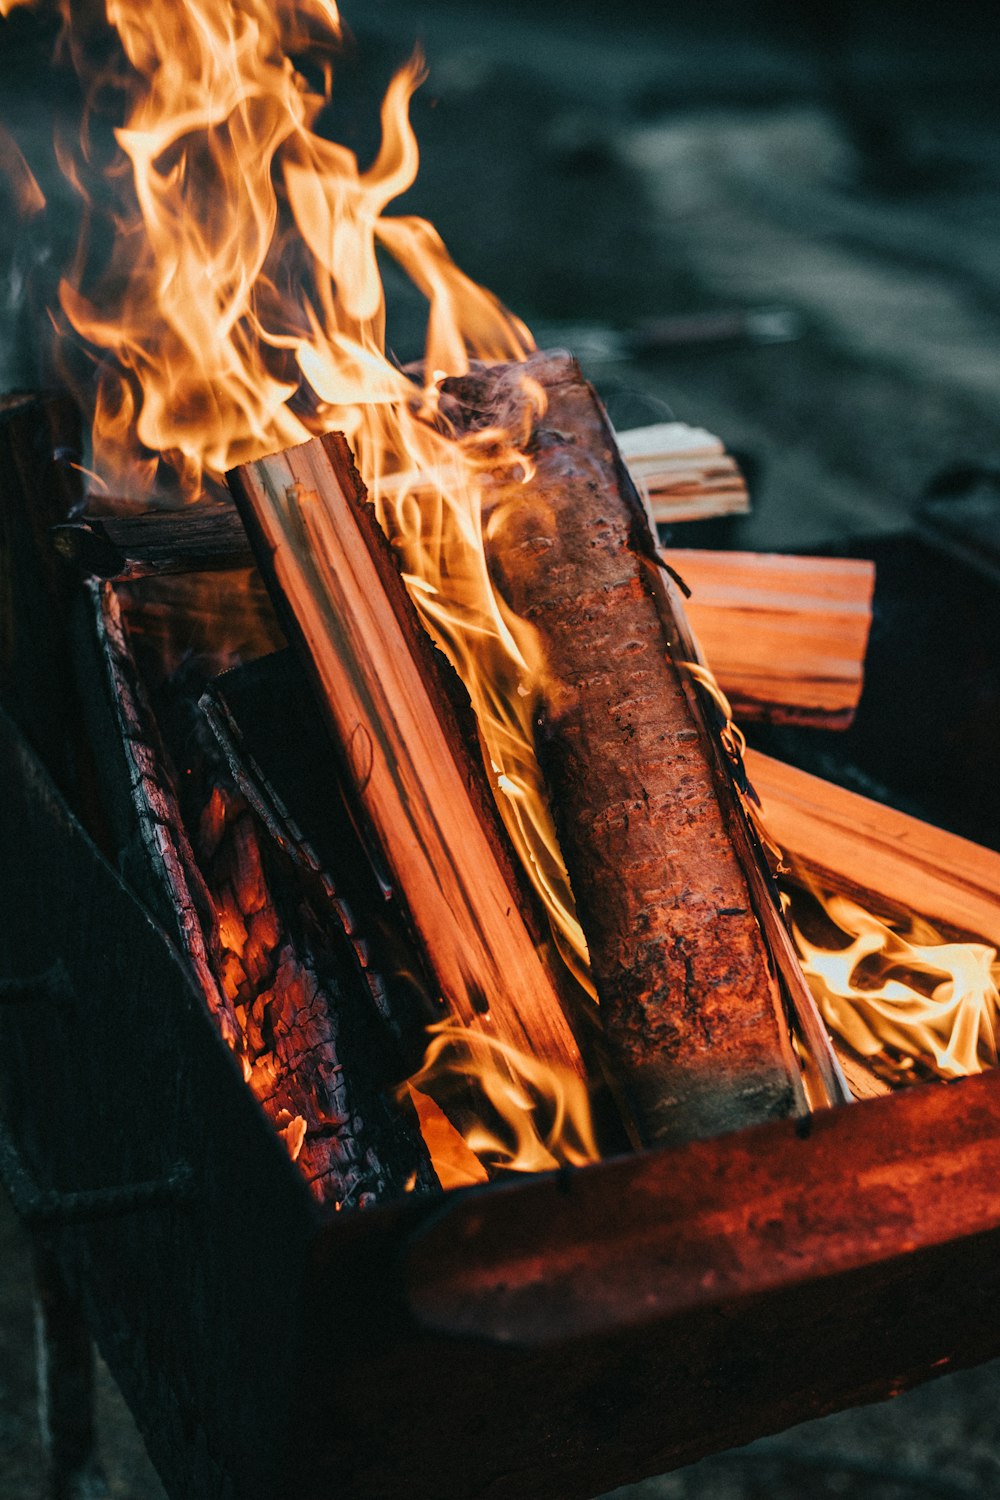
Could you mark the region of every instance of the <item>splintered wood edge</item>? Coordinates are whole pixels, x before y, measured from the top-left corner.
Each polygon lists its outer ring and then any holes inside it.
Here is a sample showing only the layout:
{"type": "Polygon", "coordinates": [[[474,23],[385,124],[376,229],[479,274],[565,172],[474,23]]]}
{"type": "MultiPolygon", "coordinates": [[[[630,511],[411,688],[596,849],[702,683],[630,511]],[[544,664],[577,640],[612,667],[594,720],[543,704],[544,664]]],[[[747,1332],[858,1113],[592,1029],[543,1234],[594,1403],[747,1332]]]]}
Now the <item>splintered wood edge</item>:
{"type": "Polygon", "coordinates": [[[765,824],[775,841],[821,884],[864,901],[881,897],[892,909],[913,912],[956,932],[983,939],[1000,949],[1000,854],[751,749],[746,756],[747,773],[761,800],[765,824]]]}
{"type": "MultiPolygon", "coordinates": [[[[428,680],[427,665],[417,661],[405,618],[401,621],[399,598],[386,600],[384,562],[368,534],[368,525],[378,527],[363,499],[346,444],[336,434],[242,467],[229,478],[266,575],[293,616],[358,798],[397,880],[414,927],[444,994],[467,1026],[586,1077],[584,1065],[555,986],[484,826],[459,738],[448,720],[440,685],[428,680]]],[[[392,564],[400,596],[406,598],[398,571],[392,564]]]]}

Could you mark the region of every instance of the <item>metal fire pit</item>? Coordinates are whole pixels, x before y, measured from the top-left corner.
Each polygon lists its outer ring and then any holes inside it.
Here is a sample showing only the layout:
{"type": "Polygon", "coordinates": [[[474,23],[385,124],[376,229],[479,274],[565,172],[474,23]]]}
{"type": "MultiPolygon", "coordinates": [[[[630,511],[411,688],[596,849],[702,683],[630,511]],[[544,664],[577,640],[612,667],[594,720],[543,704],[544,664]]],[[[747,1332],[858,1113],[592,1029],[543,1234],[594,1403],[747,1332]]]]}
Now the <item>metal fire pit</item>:
{"type": "Polygon", "coordinates": [[[177,953],[90,840],[9,718],[0,719],[0,843],[21,852],[0,937],[5,1154],[20,1208],[58,1256],[172,1497],[301,1500],[582,1497],[848,1404],[885,1397],[938,1371],[995,1355],[1000,1343],[989,1309],[1000,1290],[1000,1074],[921,1088],[812,1118],[558,1174],[376,1209],[324,1215],[315,1205],[215,1031],[177,953]]]}
{"type": "Polygon", "coordinates": [[[22,650],[0,660],[17,721],[0,714],[0,842],[8,875],[0,934],[0,1174],[98,1340],[173,1500],[473,1500],[574,1500],[842,1406],[884,1397],[939,1371],[1000,1353],[991,1309],[1000,1286],[1000,1074],[920,1088],[822,1115],[568,1172],[363,1210],[321,1211],[244,1081],[180,955],[80,822],[101,836],[102,813],[80,744],[60,728],[71,689],[58,632],[59,598],[30,577],[49,515],[65,511],[57,456],[70,441],[58,402],[22,425],[20,447],[0,448],[0,494],[13,459],[31,468],[28,511],[0,510],[0,558],[11,564],[22,650]],[[76,788],[71,809],[49,774],[76,788]]]}

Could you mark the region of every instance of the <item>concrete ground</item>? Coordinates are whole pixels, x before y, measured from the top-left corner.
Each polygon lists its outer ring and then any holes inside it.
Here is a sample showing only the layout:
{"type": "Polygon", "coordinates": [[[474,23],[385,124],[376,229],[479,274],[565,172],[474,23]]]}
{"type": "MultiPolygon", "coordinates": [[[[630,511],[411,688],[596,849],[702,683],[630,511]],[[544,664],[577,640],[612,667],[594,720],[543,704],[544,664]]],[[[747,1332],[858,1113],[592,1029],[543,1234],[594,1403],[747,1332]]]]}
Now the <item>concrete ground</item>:
{"type": "MultiPolygon", "coordinates": [[[[747,464],[755,513],[716,532],[729,544],[790,550],[903,532],[927,484],[945,469],[1000,461],[1000,109],[991,30],[972,5],[938,13],[914,4],[729,4],[620,7],[594,0],[577,6],[383,1],[363,7],[344,3],[359,42],[333,113],[344,138],[364,155],[374,138],[364,121],[393,66],[421,36],[431,71],[413,110],[425,166],[404,207],[433,218],[460,262],[533,324],[540,341],[578,347],[620,426],[671,415],[716,430],[747,464]],[[608,340],[648,319],[721,308],[776,305],[795,313],[802,337],[781,344],[673,349],[639,359],[613,356],[608,340]]],[[[616,1500],[897,1500],[1000,1496],[1000,1363],[951,1375],[885,1405],[843,1413],[616,1493],[616,1500]]],[[[0,1500],[40,1496],[40,1457],[34,1423],[29,1276],[24,1238],[0,1201],[0,1500]]],[[[106,1373],[101,1380],[101,1424],[112,1495],[150,1500],[162,1494],[129,1416],[106,1373]]],[[[15,111],[27,144],[50,128],[24,53],[0,46],[0,112],[15,111]]],[[[402,358],[414,356],[420,307],[390,273],[393,340],[402,358]]],[[[7,342],[1,381],[31,380],[30,356],[7,342]]]]}

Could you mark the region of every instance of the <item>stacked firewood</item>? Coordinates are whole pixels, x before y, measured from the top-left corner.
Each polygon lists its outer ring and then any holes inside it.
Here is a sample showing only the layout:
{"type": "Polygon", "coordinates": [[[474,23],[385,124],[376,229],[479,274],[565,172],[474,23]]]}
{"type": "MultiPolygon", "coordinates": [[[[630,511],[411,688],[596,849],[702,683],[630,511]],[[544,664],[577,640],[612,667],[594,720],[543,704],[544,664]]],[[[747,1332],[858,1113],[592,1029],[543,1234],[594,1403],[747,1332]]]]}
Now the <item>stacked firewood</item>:
{"type": "Polygon", "coordinates": [[[499,463],[484,479],[488,565],[504,605],[534,628],[541,661],[534,703],[536,746],[586,942],[600,1010],[582,1000],[508,841],[461,683],[422,628],[344,441],[337,434],[244,467],[229,480],[239,507],[203,507],[192,516],[95,513],[55,528],[56,550],[83,572],[123,744],[133,829],[155,845],[166,909],[224,1037],[317,1196],[339,1203],[370,1201],[435,1181],[401,1081],[418,1066],[425,1024],[448,1014],[502,1057],[526,1054],[603,1095],[604,1143],[681,1141],[847,1099],[848,1092],[783,923],[750,782],[763,804],[769,838],[826,887],[855,890],[863,845],[865,885],[889,908],[911,906],[951,927],[993,936],[998,858],[740,747],[705,662],[741,718],[841,727],[850,721],[861,693],[874,572],[866,562],[658,549],[651,521],[729,511],[748,502],[735,469],[712,438],[673,423],[622,441],[637,468],[635,484],[595,395],[568,356],[537,355],[527,371],[546,401],[526,403],[523,366],[492,366],[447,383],[442,400],[459,435],[498,425],[526,434],[530,479],[499,463]],[[298,661],[288,654],[271,608],[255,594],[264,639],[207,652],[195,672],[154,639],[158,622],[213,571],[222,594],[245,600],[255,558],[298,661]],[[327,727],[300,700],[304,665],[327,727]]]}

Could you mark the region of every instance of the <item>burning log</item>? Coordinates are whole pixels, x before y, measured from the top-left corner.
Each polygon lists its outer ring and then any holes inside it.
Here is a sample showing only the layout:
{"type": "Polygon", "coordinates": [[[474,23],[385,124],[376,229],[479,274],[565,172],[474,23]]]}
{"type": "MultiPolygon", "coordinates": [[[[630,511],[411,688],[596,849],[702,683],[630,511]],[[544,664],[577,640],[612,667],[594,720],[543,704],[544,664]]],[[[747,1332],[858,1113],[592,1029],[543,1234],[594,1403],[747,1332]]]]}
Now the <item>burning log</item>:
{"type": "Polygon", "coordinates": [[[342,747],[348,791],[356,805],[377,861],[385,860],[441,994],[465,1026],[504,1045],[585,1079],[585,1066],[568,1019],[557,965],[547,963],[540,925],[532,920],[530,903],[504,840],[493,798],[460,686],[416,618],[386,536],[379,527],[342,436],[332,435],[235,470],[229,478],[262,567],[295,635],[304,643],[336,741],[342,747]]]}
{"type": "Polygon", "coordinates": [[[616,457],[612,433],[592,391],[567,355],[538,355],[522,366],[494,366],[445,384],[451,417],[464,429],[529,430],[530,479],[498,471],[487,487],[484,523],[489,561],[504,599],[536,629],[541,653],[538,748],[588,945],[607,1035],[647,1141],[713,1134],[803,1109],[802,1088],[781,997],[755,911],[760,906],[733,844],[740,815],[673,653],[678,637],[642,507],[616,457]],[[541,417],[529,406],[540,390],[546,407],[541,417]]]}
{"type": "Polygon", "coordinates": [[[244,529],[236,511],[229,505],[201,503],[180,510],[138,511],[132,514],[93,514],[53,527],[53,542],[59,554],[86,574],[119,581],[157,575],[230,570],[249,567],[253,560],[244,529]]]}
{"type": "Polygon", "coordinates": [[[861,695],[874,589],[874,564],[858,560],[670,549],[663,556],[692,590],[686,611],[708,662],[731,703],[736,720],[807,724],[830,729],[849,728],[861,695]]]}
{"type": "Polygon", "coordinates": [[[761,803],[767,832],[794,861],[794,865],[822,887],[835,890],[868,904],[873,900],[889,915],[919,914],[953,934],[983,939],[1000,949],[1000,854],[756,751],[746,751],[746,769],[761,803]]]}
{"type": "MultiPolygon", "coordinates": [[[[254,813],[231,780],[214,739],[196,709],[201,679],[190,690],[147,641],[145,651],[167,683],[156,687],[157,711],[133,649],[117,592],[109,583],[85,585],[91,618],[77,649],[79,679],[93,688],[85,697],[103,783],[103,802],[124,869],[183,953],[222,1036],[240,1058],[245,1078],[319,1201],[340,1205],[398,1197],[408,1185],[426,1188],[435,1181],[412,1111],[398,1108],[385,1094],[383,1035],[360,964],[349,950],[321,934],[292,866],[262,837],[254,813]]],[[[128,600],[131,618],[142,631],[142,601],[133,594],[128,600]]]]}

